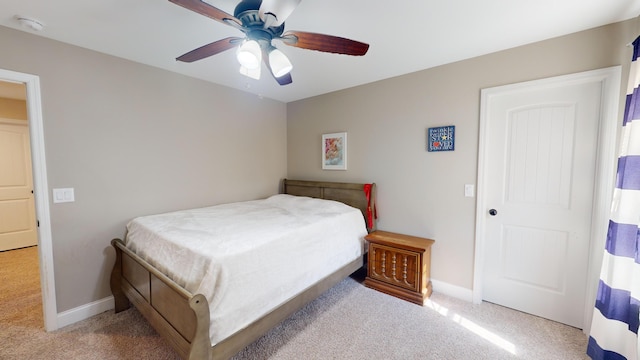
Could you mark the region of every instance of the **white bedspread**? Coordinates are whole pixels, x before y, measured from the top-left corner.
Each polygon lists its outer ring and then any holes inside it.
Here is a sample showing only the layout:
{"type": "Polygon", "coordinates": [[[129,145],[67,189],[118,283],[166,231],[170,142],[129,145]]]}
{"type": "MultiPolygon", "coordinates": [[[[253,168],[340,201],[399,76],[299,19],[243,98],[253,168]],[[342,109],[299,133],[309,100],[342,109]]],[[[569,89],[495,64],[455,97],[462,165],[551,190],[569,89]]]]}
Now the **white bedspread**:
{"type": "Polygon", "coordinates": [[[137,218],[128,223],[127,246],[191,293],[204,295],[209,300],[211,320],[210,331],[212,346],[226,338],[314,283],[360,256],[363,251],[364,237],[367,233],[362,212],[339,202],[286,195],[276,195],[267,199],[235,203],[137,218]]]}

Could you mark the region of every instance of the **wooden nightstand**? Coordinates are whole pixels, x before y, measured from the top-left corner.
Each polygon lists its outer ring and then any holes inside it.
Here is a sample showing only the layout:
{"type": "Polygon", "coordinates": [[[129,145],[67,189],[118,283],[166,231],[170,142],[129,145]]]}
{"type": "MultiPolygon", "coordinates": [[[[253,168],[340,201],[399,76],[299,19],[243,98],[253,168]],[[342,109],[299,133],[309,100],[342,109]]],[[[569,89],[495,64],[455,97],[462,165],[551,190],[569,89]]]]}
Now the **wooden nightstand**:
{"type": "Polygon", "coordinates": [[[430,239],[382,231],[375,231],[364,237],[369,241],[367,276],[364,282],[366,286],[417,304],[423,305],[425,300],[431,295],[432,289],[430,278],[430,268],[431,246],[435,241],[430,239]]]}

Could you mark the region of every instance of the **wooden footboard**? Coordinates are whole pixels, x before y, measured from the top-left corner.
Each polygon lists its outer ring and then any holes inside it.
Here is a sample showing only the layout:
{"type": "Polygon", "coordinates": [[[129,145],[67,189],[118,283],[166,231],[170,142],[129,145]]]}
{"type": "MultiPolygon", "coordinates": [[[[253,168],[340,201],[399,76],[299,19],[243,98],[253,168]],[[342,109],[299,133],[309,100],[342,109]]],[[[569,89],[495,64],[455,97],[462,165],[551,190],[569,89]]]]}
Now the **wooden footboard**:
{"type": "Polygon", "coordinates": [[[115,302],[115,312],[126,310],[132,302],[159,334],[164,337],[183,359],[210,359],[209,314],[209,307],[206,299],[202,294],[193,295],[188,292],[127,248],[121,239],[115,239],[111,242],[116,251],[116,262],[112,271],[110,283],[115,302]]]}
{"type": "Polygon", "coordinates": [[[363,266],[362,256],[356,259],[314,285],[308,288],[269,313],[258,319],[248,326],[211,347],[209,332],[209,309],[207,299],[201,294],[192,295],[127,248],[121,239],[113,239],[111,243],[116,251],[116,262],[111,274],[111,287],[115,300],[116,313],[128,309],[131,302],[154,328],[176,351],[184,359],[194,360],[211,359],[228,359],[263,335],[269,330],[348,276],[363,266]]]}

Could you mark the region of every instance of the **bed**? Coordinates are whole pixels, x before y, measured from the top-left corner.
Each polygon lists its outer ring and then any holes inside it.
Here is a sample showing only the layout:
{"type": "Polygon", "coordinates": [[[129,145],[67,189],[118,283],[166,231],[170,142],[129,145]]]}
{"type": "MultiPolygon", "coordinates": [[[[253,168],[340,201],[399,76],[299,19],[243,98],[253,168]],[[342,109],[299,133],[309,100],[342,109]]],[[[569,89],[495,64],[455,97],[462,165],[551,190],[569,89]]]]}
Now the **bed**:
{"type": "Polygon", "coordinates": [[[286,318],[352,273],[362,267],[364,255],[363,236],[375,229],[375,184],[345,183],[292,180],[282,181],[280,194],[266,199],[138,218],[129,223],[126,241],[114,238],[111,242],[116,252],[116,260],[111,275],[111,289],[114,296],[116,313],[128,309],[132,303],[164,339],[185,359],[228,359],[286,318]],[[196,237],[214,238],[222,226],[207,225],[207,217],[222,214],[234,219],[235,214],[251,214],[262,221],[245,228],[256,227],[264,231],[247,242],[257,243],[243,251],[225,239],[252,233],[244,228],[231,227],[232,236],[224,236],[217,248],[204,249],[216,260],[202,259],[192,252],[196,237]],[[275,211],[274,220],[282,213],[289,213],[289,206],[324,209],[312,220],[305,220],[304,230],[277,231],[270,227],[271,211],[275,211]],[[166,230],[162,234],[177,233],[179,241],[168,235],[158,240],[153,227],[166,230]],[[298,245],[288,246],[287,242],[297,244],[299,239],[306,240],[298,245]],[[250,306],[257,301],[262,305],[258,308],[250,306]],[[154,241],[168,241],[156,246],[154,241]],[[188,258],[191,264],[180,264],[188,258]],[[325,221],[338,221],[333,226],[325,221]],[[328,249],[340,250],[331,254],[328,249]],[[177,241],[182,248],[175,248],[177,241]],[[181,218],[188,219],[186,225],[181,218]]]}

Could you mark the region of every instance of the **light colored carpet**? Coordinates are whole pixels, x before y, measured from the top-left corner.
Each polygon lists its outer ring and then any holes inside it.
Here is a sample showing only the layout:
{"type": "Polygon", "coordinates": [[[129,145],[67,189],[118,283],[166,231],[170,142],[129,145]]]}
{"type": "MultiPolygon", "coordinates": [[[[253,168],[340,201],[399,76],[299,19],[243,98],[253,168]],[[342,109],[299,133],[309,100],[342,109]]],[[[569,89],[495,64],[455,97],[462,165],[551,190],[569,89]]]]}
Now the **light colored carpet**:
{"type": "MultiPolygon", "coordinates": [[[[478,305],[435,293],[427,304],[423,307],[368,289],[361,284],[362,272],[344,280],[235,356],[233,360],[278,359],[531,359],[588,359],[585,354],[587,338],[580,330],[489,303],[478,305]]],[[[115,315],[110,311],[51,333],[43,332],[39,284],[29,292],[23,290],[20,299],[14,300],[8,295],[6,285],[15,274],[7,270],[6,253],[0,253],[0,291],[0,359],[177,359],[177,356],[155,332],[134,308],[115,315]]],[[[20,288],[26,289],[26,280],[19,280],[20,288]]],[[[18,264],[20,271],[26,273],[26,265],[18,264]]]]}

